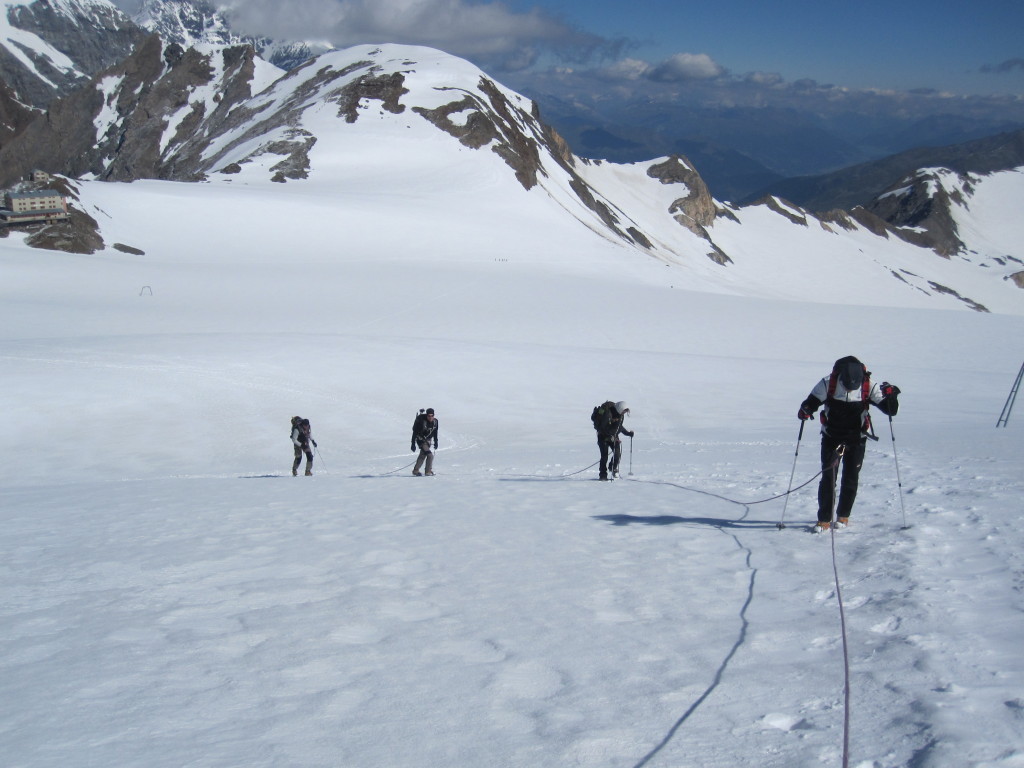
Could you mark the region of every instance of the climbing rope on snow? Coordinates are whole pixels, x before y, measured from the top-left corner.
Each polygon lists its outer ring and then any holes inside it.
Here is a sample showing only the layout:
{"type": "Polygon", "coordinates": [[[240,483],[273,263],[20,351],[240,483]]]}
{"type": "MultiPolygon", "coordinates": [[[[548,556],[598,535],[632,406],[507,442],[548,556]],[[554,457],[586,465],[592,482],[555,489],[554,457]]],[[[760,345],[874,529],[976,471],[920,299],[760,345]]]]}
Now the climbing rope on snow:
{"type": "Polygon", "coordinates": [[[408,464],[378,475],[378,477],[383,477],[391,475],[413,466],[415,464],[415,460],[408,464]]]}
{"type": "Polygon", "coordinates": [[[526,478],[548,480],[559,480],[564,479],[578,475],[596,466],[600,462],[597,461],[592,464],[576,471],[559,475],[518,474],[502,474],[501,477],[518,478],[526,478]]]}
{"type": "Polygon", "coordinates": [[[687,491],[713,497],[732,504],[746,507],[764,503],[786,497],[807,486],[822,475],[823,469],[798,486],[782,493],[765,498],[752,501],[743,501],[734,499],[702,489],[685,486],[670,481],[650,480],[626,478],[632,482],[671,486],[687,491]]]}
{"type": "Polygon", "coordinates": [[[837,518],[836,513],[836,502],[837,498],[836,489],[839,467],[845,452],[845,445],[841,444],[836,448],[834,460],[827,469],[831,472],[832,494],[833,506],[830,512],[831,522],[830,526],[831,540],[831,549],[835,589],[839,610],[844,666],[844,708],[843,753],[842,768],[849,768],[850,712],[850,698],[851,694],[849,657],[845,610],[840,583],[835,543],[837,518]]]}
{"type": "MultiPolygon", "coordinates": [[[[840,584],[835,546],[835,514],[833,510],[833,522],[830,526],[832,537],[832,559],[836,594],[839,607],[844,667],[844,727],[842,768],[849,768],[850,710],[850,671],[848,641],[845,612],[840,584]]],[[[629,479],[634,482],[667,485],[683,490],[713,497],[732,504],[746,507],[786,497],[808,485],[820,477],[826,472],[830,472],[834,489],[844,446],[840,445],[832,462],[800,485],[781,494],[753,501],[741,501],[701,489],[693,488],[666,481],[629,479]]],[[[634,768],[645,766],[649,761],[672,737],[682,724],[692,712],[692,708],[676,724],[660,745],[641,760],[634,768]]],[[[833,491],[833,504],[837,495],[833,491]]],[[[694,708],[702,702],[698,701],[694,708]]]]}

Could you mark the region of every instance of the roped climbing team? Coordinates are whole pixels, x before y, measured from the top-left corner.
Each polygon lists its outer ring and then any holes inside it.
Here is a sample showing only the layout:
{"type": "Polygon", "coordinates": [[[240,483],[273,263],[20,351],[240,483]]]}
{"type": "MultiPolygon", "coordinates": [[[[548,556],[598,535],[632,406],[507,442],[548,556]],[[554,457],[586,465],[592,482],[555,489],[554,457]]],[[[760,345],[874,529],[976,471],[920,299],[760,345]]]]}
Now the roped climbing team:
{"type": "MultiPolygon", "coordinates": [[[[819,407],[824,406],[821,417],[821,459],[822,473],[818,491],[817,531],[829,530],[834,513],[837,527],[847,526],[857,493],[867,439],[873,434],[869,410],[872,404],[891,418],[898,412],[900,388],[887,382],[879,384],[871,382],[871,374],[857,357],[847,356],[836,361],[830,374],[820,380],[801,404],[797,415],[800,420],[811,420],[819,407]],[[835,496],[840,465],[842,469],[837,506],[835,496]]],[[[621,457],[621,435],[634,436],[634,432],[625,428],[624,420],[630,409],[625,401],[606,401],[592,410],[591,421],[596,432],[600,455],[599,480],[618,477],[621,457]]],[[[413,424],[410,450],[419,452],[412,472],[414,476],[433,476],[434,453],[437,449],[439,423],[432,407],[417,413],[413,424]]],[[[312,475],[312,452],[309,446],[318,447],[312,436],[309,420],[297,416],[292,419],[291,439],[294,447],[293,475],[297,475],[302,457],[306,457],[305,475],[312,475]]]]}

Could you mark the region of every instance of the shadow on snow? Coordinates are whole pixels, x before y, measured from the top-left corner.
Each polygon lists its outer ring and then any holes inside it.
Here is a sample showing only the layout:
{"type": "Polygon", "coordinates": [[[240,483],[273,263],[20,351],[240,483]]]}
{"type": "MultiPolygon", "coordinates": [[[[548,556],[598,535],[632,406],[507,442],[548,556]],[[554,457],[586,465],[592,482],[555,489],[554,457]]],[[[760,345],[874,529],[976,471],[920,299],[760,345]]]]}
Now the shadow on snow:
{"type": "Polygon", "coordinates": [[[594,519],[606,521],[618,526],[638,524],[657,526],[681,524],[703,525],[723,529],[776,529],[778,524],[774,521],[738,519],[732,520],[703,517],[684,517],[672,515],[659,515],[645,516],[626,514],[609,514],[607,515],[595,515],[594,519]]]}

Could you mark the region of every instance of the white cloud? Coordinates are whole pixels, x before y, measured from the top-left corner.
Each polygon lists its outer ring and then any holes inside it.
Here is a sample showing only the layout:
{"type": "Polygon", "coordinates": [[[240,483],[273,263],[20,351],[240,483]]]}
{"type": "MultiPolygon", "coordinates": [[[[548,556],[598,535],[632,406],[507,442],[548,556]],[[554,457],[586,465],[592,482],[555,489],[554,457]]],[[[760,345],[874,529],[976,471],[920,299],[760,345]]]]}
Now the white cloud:
{"type": "Polygon", "coordinates": [[[655,66],[646,74],[646,78],[659,82],[671,82],[714,79],[725,74],[725,69],[718,64],[708,54],[677,53],[655,66]]]}
{"type": "Polygon", "coordinates": [[[781,75],[777,73],[761,72],[752,72],[745,75],[745,80],[749,83],[769,87],[784,85],[784,80],[781,75]]]}
{"type": "Polygon", "coordinates": [[[219,5],[229,17],[233,28],[242,33],[266,35],[278,39],[327,39],[339,47],[368,43],[402,43],[428,45],[460,56],[487,60],[503,68],[521,68],[533,63],[542,51],[550,51],[567,58],[583,58],[613,44],[603,39],[575,28],[556,18],[537,9],[521,13],[512,11],[500,2],[472,2],[468,0],[226,0],[219,5]]]}
{"type": "Polygon", "coordinates": [[[637,59],[628,58],[617,61],[613,64],[600,70],[601,76],[611,79],[626,80],[637,80],[647,75],[651,70],[651,65],[647,62],[637,59]]]}

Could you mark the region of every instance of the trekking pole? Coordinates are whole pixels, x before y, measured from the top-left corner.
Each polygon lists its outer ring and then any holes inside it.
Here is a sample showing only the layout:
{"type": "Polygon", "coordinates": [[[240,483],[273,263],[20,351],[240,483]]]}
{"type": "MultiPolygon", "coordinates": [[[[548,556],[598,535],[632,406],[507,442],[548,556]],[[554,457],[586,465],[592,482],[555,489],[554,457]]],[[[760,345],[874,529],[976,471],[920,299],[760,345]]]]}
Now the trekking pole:
{"type": "Polygon", "coordinates": [[[903,524],[901,530],[906,530],[912,527],[907,525],[905,511],[902,489],[902,484],[894,435],[891,415],[889,415],[890,432],[892,439],[894,458],[898,484],[898,489],[900,501],[903,524]]]}
{"type": "Polygon", "coordinates": [[[316,453],[317,456],[319,457],[325,473],[327,472],[327,469],[322,457],[322,455],[319,451],[317,446],[315,446],[314,449],[316,453]]]}
{"type": "Polygon", "coordinates": [[[804,429],[805,421],[801,419],[796,446],[793,465],[785,497],[781,520],[777,523],[777,527],[780,531],[786,527],[783,521],[785,516],[794,476],[799,452],[799,447],[804,429]]]}
{"type": "Polygon", "coordinates": [[[631,476],[633,475],[632,466],[633,444],[633,437],[631,434],[630,439],[630,449],[629,466],[629,470],[628,475],[631,476]]]}

